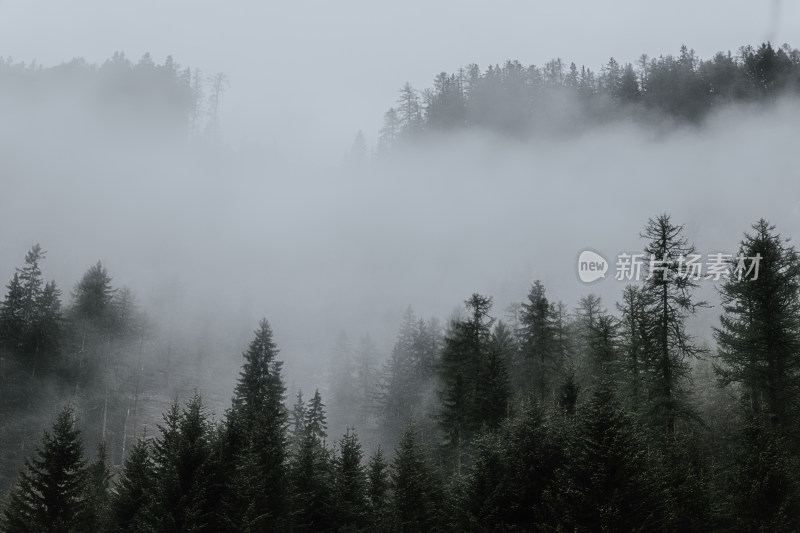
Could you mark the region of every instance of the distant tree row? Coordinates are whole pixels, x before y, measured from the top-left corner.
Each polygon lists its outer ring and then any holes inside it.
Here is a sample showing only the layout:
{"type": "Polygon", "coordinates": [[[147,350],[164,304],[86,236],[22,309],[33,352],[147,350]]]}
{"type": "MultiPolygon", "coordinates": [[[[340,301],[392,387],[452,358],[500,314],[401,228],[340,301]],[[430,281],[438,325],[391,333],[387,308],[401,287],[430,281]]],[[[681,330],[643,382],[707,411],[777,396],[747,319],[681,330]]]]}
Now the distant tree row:
{"type": "Polygon", "coordinates": [[[699,59],[694,51],[682,46],[677,56],[669,55],[653,58],[643,55],[634,63],[623,64],[612,58],[597,72],[585,67],[555,59],[542,66],[524,66],[518,61],[507,61],[502,65],[490,65],[484,72],[474,63],[453,73],[442,72],[436,76],[432,87],[419,91],[406,82],[395,105],[386,112],[378,143],[378,151],[388,149],[399,141],[412,139],[424,133],[479,128],[515,136],[525,136],[537,133],[566,133],[580,131],[592,125],[622,119],[660,121],[666,118],[679,121],[698,122],[712,110],[733,102],[759,102],[772,99],[784,93],[796,94],[800,89],[800,51],[785,44],[776,50],[769,42],[757,47],[744,46],[735,54],[721,52],[706,60],[699,59]]]}
{"type": "Polygon", "coordinates": [[[103,123],[113,124],[120,120],[135,124],[145,123],[174,130],[193,138],[202,134],[216,136],[219,128],[219,114],[227,82],[226,76],[221,73],[208,77],[198,69],[183,68],[169,55],[162,65],[156,65],[148,52],[137,62],[132,62],[122,52],[117,52],[100,66],[89,64],[82,57],[54,67],[44,67],[35,63],[14,62],[11,58],[0,58],[0,109],[29,104],[46,108],[46,104],[58,104],[66,99],[70,106],[103,123]]]}

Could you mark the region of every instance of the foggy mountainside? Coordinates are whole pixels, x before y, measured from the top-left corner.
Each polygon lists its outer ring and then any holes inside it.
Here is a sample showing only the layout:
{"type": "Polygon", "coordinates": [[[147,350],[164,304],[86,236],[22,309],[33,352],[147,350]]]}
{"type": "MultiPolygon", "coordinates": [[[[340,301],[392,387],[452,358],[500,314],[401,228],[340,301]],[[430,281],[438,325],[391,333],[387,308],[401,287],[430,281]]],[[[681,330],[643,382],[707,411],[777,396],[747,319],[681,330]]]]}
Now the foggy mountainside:
{"type": "Polygon", "coordinates": [[[225,99],[236,90],[236,79],[147,54],[133,61],[120,51],[98,65],[79,58],[53,67],[0,57],[0,275],[5,287],[0,304],[0,530],[5,532],[538,531],[800,531],[800,259],[792,239],[800,235],[796,156],[800,110],[800,50],[766,42],[703,59],[685,45],[676,54],[608,62],[596,70],[555,59],[539,67],[513,61],[437,74],[428,89],[400,83],[378,131],[361,130],[333,162],[316,158],[311,142],[299,156],[269,142],[231,141],[225,135],[225,99]],[[583,249],[607,262],[604,279],[581,282],[583,249]],[[642,254],[641,278],[619,276],[622,255],[642,254]],[[685,259],[703,254],[703,275],[691,276],[685,259]]]}

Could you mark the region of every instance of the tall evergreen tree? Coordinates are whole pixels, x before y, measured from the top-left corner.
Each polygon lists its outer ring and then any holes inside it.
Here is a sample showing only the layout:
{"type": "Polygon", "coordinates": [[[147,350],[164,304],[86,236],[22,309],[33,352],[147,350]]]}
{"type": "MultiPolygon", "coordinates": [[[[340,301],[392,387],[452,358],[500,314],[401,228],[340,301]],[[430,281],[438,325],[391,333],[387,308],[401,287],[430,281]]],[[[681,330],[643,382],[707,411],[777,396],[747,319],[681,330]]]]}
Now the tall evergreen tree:
{"type": "Polygon", "coordinates": [[[693,417],[692,409],[687,401],[687,381],[689,377],[688,360],[702,354],[704,350],[697,346],[686,328],[686,319],[706,303],[693,300],[692,291],[698,284],[687,268],[687,262],[695,253],[695,249],[683,235],[683,226],[675,225],[666,213],[648,221],[642,236],[647,242],[645,250],[647,264],[647,277],[643,289],[647,297],[647,312],[654,320],[652,325],[653,343],[646,357],[650,377],[649,400],[650,405],[649,420],[669,436],[674,434],[676,420],[693,417]]]}
{"type": "Polygon", "coordinates": [[[362,464],[363,454],[360,443],[354,431],[348,430],[339,442],[339,453],[334,463],[334,480],[335,498],[338,520],[340,524],[339,531],[365,531],[368,524],[368,507],[366,477],[362,464]]]}
{"type": "Polygon", "coordinates": [[[454,455],[454,471],[460,475],[463,459],[463,453],[473,435],[483,422],[489,422],[484,417],[498,418],[497,414],[483,402],[487,396],[507,396],[504,380],[502,361],[498,353],[490,359],[491,343],[491,327],[494,319],[488,316],[493,299],[474,293],[471,298],[465,302],[469,316],[464,320],[455,321],[445,338],[440,360],[441,404],[439,422],[444,434],[443,446],[454,455]],[[481,379],[482,373],[486,379],[481,379]]]}
{"type": "Polygon", "coordinates": [[[89,268],[73,290],[74,310],[81,319],[92,321],[101,326],[112,317],[109,314],[114,291],[111,283],[112,279],[99,260],[98,263],[89,268]]]}
{"type": "Polygon", "coordinates": [[[380,531],[389,530],[391,516],[390,507],[390,488],[389,465],[379,445],[373,455],[371,456],[367,465],[367,494],[369,505],[369,512],[370,516],[369,523],[374,530],[380,531]]]}
{"type": "Polygon", "coordinates": [[[317,388],[313,397],[309,403],[306,411],[305,428],[306,434],[324,444],[327,435],[327,419],[325,411],[325,406],[322,402],[322,398],[317,388]]]}
{"type": "Polygon", "coordinates": [[[585,531],[669,531],[668,514],[664,506],[664,497],[658,493],[659,485],[648,465],[645,443],[638,437],[633,421],[622,409],[613,396],[610,384],[605,380],[598,385],[580,419],[578,433],[571,442],[568,460],[551,495],[552,517],[557,522],[550,525],[566,530],[585,531]]]}
{"type": "Polygon", "coordinates": [[[155,466],[150,446],[146,438],[140,438],[133,447],[115,484],[110,503],[111,519],[114,525],[112,531],[122,533],[129,533],[149,531],[155,522],[153,515],[156,480],[155,466]]]}
{"type": "Polygon", "coordinates": [[[237,494],[228,510],[229,518],[234,522],[241,516],[246,522],[238,527],[255,531],[272,531],[280,525],[286,514],[286,495],[285,491],[288,413],[284,403],[286,390],[281,377],[282,362],[276,359],[278,349],[272,338],[273,333],[268,322],[262,319],[247,352],[243,354],[245,360],[236,387],[231,409],[228,414],[225,443],[233,447],[225,452],[230,458],[227,466],[237,474],[230,483],[237,488],[237,494]]]}
{"type": "Polygon", "coordinates": [[[164,417],[165,424],[159,428],[161,434],[154,446],[155,471],[157,480],[155,501],[156,505],[153,513],[157,523],[156,529],[162,531],[203,531],[209,528],[209,513],[211,509],[211,503],[208,498],[212,430],[200,397],[196,393],[182,410],[175,401],[164,417]]]}
{"type": "Polygon", "coordinates": [[[724,384],[737,383],[742,385],[744,405],[752,409],[764,407],[774,424],[786,431],[800,430],[800,419],[796,415],[800,402],[800,259],[795,249],[762,218],[753,227],[754,233],[745,235],[739,250],[739,257],[744,259],[740,268],[737,257],[732,265],[733,273],[720,289],[724,313],[720,318],[721,326],[715,330],[721,364],[717,370],[724,384]],[[759,262],[757,276],[755,270],[746,275],[754,260],[759,262]]]}
{"type": "Polygon", "coordinates": [[[404,533],[419,533],[432,530],[436,522],[436,508],[440,497],[433,482],[433,473],[425,456],[414,427],[410,425],[405,428],[395,452],[392,468],[393,504],[397,531],[404,533]]]}
{"type": "Polygon", "coordinates": [[[555,329],[552,308],[545,294],[545,288],[538,279],[532,286],[528,295],[528,301],[522,304],[521,326],[522,330],[522,344],[521,348],[528,364],[527,375],[534,384],[539,400],[543,402],[552,394],[554,385],[563,365],[563,361],[557,358],[555,346],[555,329]]]}
{"type": "Polygon", "coordinates": [[[80,434],[73,421],[73,409],[68,406],[60,412],[50,432],[45,432],[40,445],[36,448],[36,457],[25,460],[25,469],[21,474],[17,485],[12,491],[3,513],[3,530],[10,533],[57,533],[84,532],[93,525],[93,513],[87,493],[87,471],[80,434]]]}

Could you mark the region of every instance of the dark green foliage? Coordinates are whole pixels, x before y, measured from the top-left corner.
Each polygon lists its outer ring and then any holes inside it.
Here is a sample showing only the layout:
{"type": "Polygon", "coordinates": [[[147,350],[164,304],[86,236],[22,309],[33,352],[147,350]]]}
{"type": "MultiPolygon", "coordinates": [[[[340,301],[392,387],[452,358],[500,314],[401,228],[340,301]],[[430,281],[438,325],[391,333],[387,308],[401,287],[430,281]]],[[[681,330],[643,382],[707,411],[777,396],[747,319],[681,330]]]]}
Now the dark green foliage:
{"type": "Polygon", "coordinates": [[[73,292],[74,303],[73,308],[79,320],[86,320],[99,325],[106,325],[110,320],[110,309],[113,296],[115,292],[111,284],[112,279],[99,260],[96,265],[90,267],[76,286],[73,292]]]}
{"type": "Polygon", "coordinates": [[[632,409],[637,410],[641,407],[640,400],[645,396],[645,374],[647,370],[645,363],[645,356],[652,351],[653,335],[652,318],[647,311],[651,296],[641,288],[634,285],[629,285],[624,288],[621,302],[617,304],[617,308],[620,313],[620,352],[618,370],[625,401],[632,409]]]}
{"type": "Polygon", "coordinates": [[[569,439],[567,462],[559,473],[557,482],[548,492],[551,528],[574,531],[669,531],[663,494],[658,493],[659,485],[649,469],[645,443],[638,437],[634,422],[623,411],[615,399],[608,382],[601,382],[596,388],[591,399],[581,413],[577,433],[569,439]]]}
{"type": "Polygon", "coordinates": [[[436,509],[441,498],[434,481],[433,473],[419,441],[415,428],[410,425],[405,428],[396,450],[392,466],[393,505],[396,530],[405,533],[419,533],[431,531],[436,523],[436,509]]]}
{"type": "Polygon", "coordinates": [[[37,243],[26,255],[24,267],[16,269],[14,276],[7,286],[8,291],[0,307],[0,346],[4,346],[17,356],[30,371],[35,372],[38,366],[53,359],[57,355],[62,332],[60,291],[56,286],[54,281],[44,282],[39,264],[46,254],[37,243]]]}
{"type": "Polygon", "coordinates": [[[286,519],[286,466],[288,413],[284,405],[285,389],[281,376],[282,362],[276,359],[278,351],[272,337],[272,331],[267,320],[262,320],[248,351],[243,354],[245,359],[236,388],[223,439],[225,448],[222,452],[230,479],[228,483],[233,490],[226,509],[228,523],[234,525],[237,530],[256,531],[273,531],[286,519]]]}
{"type": "Polygon", "coordinates": [[[686,262],[696,251],[684,236],[683,226],[673,224],[669,215],[663,214],[653,219],[649,219],[642,236],[646,240],[645,255],[647,277],[643,289],[646,296],[646,312],[652,321],[650,325],[652,340],[645,355],[648,381],[648,396],[649,404],[648,421],[669,436],[674,435],[676,420],[693,418],[694,413],[687,400],[688,360],[704,353],[687,331],[686,320],[700,307],[706,306],[704,302],[697,302],[692,299],[692,291],[698,285],[692,274],[687,272],[686,262]]]}
{"type": "Polygon", "coordinates": [[[72,407],[66,407],[59,414],[50,432],[45,432],[36,451],[36,457],[25,460],[25,470],[21,473],[17,486],[13,489],[3,512],[3,531],[11,533],[51,533],[84,532],[94,524],[94,510],[91,505],[94,491],[88,489],[89,481],[79,432],[74,425],[72,407]]]}
{"type": "Polygon", "coordinates": [[[797,456],[790,452],[791,447],[779,430],[773,427],[768,416],[756,412],[748,416],[738,435],[735,455],[730,466],[730,484],[725,501],[726,519],[730,531],[769,531],[782,532],[797,531],[800,526],[800,493],[797,480],[800,473],[797,456]]]}
{"type": "Polygon", "coordinates": [[[290,423],[291,430],[290,437],[291,449],[296,452],[299,448],[305,434],[305,420],[307,412],[306,406],[302,396],[302,391],[298,390],[296,398],[297,398],[290,415],[291,425],[290,423]]]}
{"type": "Polygon", "coordinates": [[[87,505],[93,510],[92,515],[94,522],[90,527],[95,530],[104,530],[110,527],[111,523],[110,510],[110,496],[109,492],[112,475],[108,463],[108,456],[105,442],[101,441],[98,445],[98,451],[95,461],[88,465],[86,474],[87,476],[87,505]]]}
{"type": "Polygon", "coordinates": [[[706,60],[699,59],[693,51],[683,44],[677,56],[666,54],[653,59],[643,55],[633,64],[623,64],[612,58],[596,73],[585,66],[567,65],[560,59],[554,59],[541,66],[524,66],[518,61],[507,61],[501,65],[489,65],[483,72],[474,63],[451,74],[443,72],[434,76],[433,87],[421,91],[422,96],[408,84],[404,86],[396,106],[386,113],[380,139],[383,150],[403,139],[419,138],[427,132],[456,131],[466,128],[486,129],[515,137],[578,132],[590,126],[631,119],[643,122],[675,122],[698,123],[713,110],[732,102],[770,101],[783,94],[797,94],[800,89],[800,52],[786,45],[775,49],[770,42],[756,47],[744,46],[735,54],[721,52],[706,60]],[[551,110],[564,106],[565,98],[573,111],[556,115],[551,110]]]}
{"type": "Polygon", "coordinates": [[[156,522],[152,513],[155,508],[154,496],[156,495],[156,472],[151,447],[146,439],[142,438],[135,444],[125,462],[124,467],[116,481],[110,503],[111,520],[114,525],[111,530],[120,533],[131,533],[151,530],[156,522]]]}
{"type": "Polygon", "coordinates": [[[440,346],[440,336],[438,323],[434,320],[427,322],[417,319],[410,307],[405,312],[398,336],[389,358],[385,365],[382,385],[378,395],[379,411],[382,419],[381,430],[384,442],[396,443],[405,424],[416,414],[424,409],[423,402],[425,393],[431,386],[431,382],[435,375],[436,360],[440,346]]]}
{"type": "Polygon", "coordinates": [[[452,507],[449,519],[451,527],[457,530],[486,530],[494,527],[500,530],[535,530],[549,523],[545,497],[553,488],[556,470],[564,463],[562,430],[551,426],[537,407],[525,406],[515,418],[507,421],[497,432],[484,432],[475,439],[474,461],[468,474],[461,478],[455,477],[450,480],[452,507]]]}
{"type": "MultiPolygon", "coordinates": [[[[800,405],[800,260],[794,247],[788,245],[785,239],[775,232],[775,227],[762,219],[753,225],[754,234],[746,234],[739,250],[740,256],[748,258],[760,257],[757,279],[753,279],[755,272],[731,276],[720,288],[724,312],[720,320],[722,326],[714,331],[719,347],[720,365],[717,370],[724,384],[737,383],[742,384],[743,404],[748,409],[759,407],[765,408],[776,425],[789,432],[798,431],[797,409],[800,405]]],[[[752,260],[745,260],[747,268],[751,267],[752,260]]],[[[738,259],[734,258],[733,269],[737,267],[738,259]]]]}
{"type": "Polygon", "coordinates": [[[339,442],[339,453],[334,462],[334,494],[337,517],[340,524],[339,531],[365,531],[368,525],[369,511],[367,493],[366,475],[361,463],[363,456],[361,446],[354,431],[348,431],[339,442]]]}
{"type": "Polygon", "coordinates": [[[338,523],[334,496],[334,469],[330,451],[319,438],[310,432],[307,432],[296,455],[292,459],[290,466],[291,502],[291,522],[293,531],[310,532],[332,530],[338,523]]]}
{"type": "Polygon", "coordinates": [[[556,344],[557,335],[556,318],[554,310],[546,296],[544,286],[537,280],[533,284],[527,297],[527,302],[522,303],[522,313],[520,320],[522,342],[521,349],[528,366],[526,370],[526,381],[535,383],[535,389],[537,393],[537,399],[543,403],[552,397],[553,390],[565,363],[560,354],[556,344]]]}
{"type": "Polygon", "coordinates": [[[559,405],[567,415],[571,416],[575,414],[576,407],[580,388],[575,381],[574,372],[570,371],[562,384],[559,399],[559,405]]]}
{"type": "Polygon", "coordinates": [[[321,396],[317,388],[312,399],[309,403],[307,408],[305,422],[305,433],[323,444],[327,436],[326,430],[327,428],[327,419],[325,411],[325,406],[322,402],[321,396]]]}
{"type": "Polygon", "coordinates": [[[369,523],[373,530],[388,530],[391,518],[390,497],[390,478],[389,465],[384,456],[380,446],[379,446],[368,462],[366,474],[367,478],[367,496],[369,508],[369,523]]]}
{"type": "Polygon", "coordinates": [[[497,412],[497,408],[504,410],[508,395],[503,357],[498,350],[492,350],[491,326],[494,319],[488,316],[493,300],[474,293],[471,298],[465,302],[469,315],[466,319],[454,322],[445,338],[440,360],[441,404],[439,420],[444,436],[443,445],[454,457],[454,469],[457,474],[461,473],[464,452],[477,429],[484,423],[496,426],[503,414],[497,412]],[[491,400],[499,401],[501,405],[488,405],[491,400]]]}
{"type": "Polygon", "coordinates": [[[200,397],[196,393],[182,410],[176,402],[164,416],[164,425],[159,427],[160,435],[154,445],[154,453],[156,482],[153,515],[156,521],[156,528],[161,531],[202,531],[208,528],[210,502],[207,497],[211,466],[211,428],[200,397]]]}

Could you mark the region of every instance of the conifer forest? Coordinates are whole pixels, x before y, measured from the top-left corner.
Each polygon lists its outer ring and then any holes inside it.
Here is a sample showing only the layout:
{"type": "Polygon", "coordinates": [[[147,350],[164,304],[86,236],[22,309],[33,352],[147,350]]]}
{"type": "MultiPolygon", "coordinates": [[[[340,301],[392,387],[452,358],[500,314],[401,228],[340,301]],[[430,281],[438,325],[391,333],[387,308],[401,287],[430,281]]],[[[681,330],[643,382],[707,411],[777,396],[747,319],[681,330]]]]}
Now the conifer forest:
{"type": "Polygon", "coordinates": [[[701,55],[676,33],[671,49],[647,55],[636,49],[595,64],[556,58],[531,64],[499,57],[481,66],[467,54],[424,73],[423,82],[409,62],[359,64],[360,79],[322,75],[292,76],[317,64],[299,52],[291,61],[257,62],[229,73],[219,55],[197,67],[177,54],[116,52],[52,61],[0,56],[0,532],[236,532],[768,532],[800,532],[800,255],[794,239],[800,238],[796,153],[800,136],[800,49],[768,39],[701,55]],[[271,110],[269,120],[253,119],[260,108],[271,110]]]}

